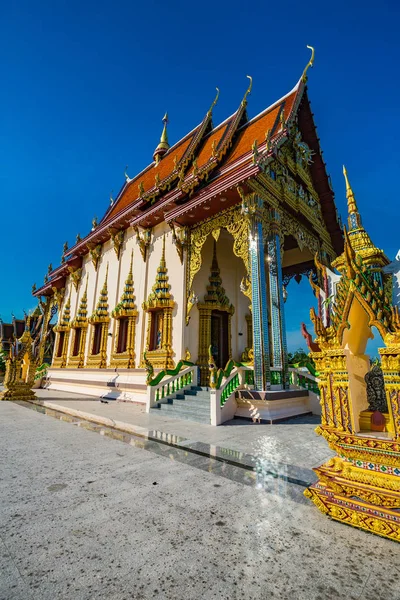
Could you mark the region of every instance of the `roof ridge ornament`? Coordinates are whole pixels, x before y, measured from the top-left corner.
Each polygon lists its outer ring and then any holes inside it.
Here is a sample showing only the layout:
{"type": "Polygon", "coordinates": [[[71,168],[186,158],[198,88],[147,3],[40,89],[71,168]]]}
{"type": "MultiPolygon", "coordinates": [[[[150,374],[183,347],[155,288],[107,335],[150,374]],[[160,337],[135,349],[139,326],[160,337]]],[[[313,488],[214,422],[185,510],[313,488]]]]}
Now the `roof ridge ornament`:
{"type": "Polygon", "coordinates": [[[219,97],[220,91],[218,87],[216,87],[217,94],[216,94],[215,98],[212,103],[209,110],[208,111],[207,115],[209,118],[212,114],[213,109],[215,106],[217,102],[219,97]]]}
{"type": "Polygon", "coordinates": [[[246,76],[250,81],[250,83],[248,89],[247,89],[242,101],[242,105],[244,108],[247,104],[247,96],[251,93],[253,81],[253,79],[251,76],[247,75],[246,76]]]}
{"type": "Polygon", "coordinates": [[[311,50],[311,57],[304,70],[302,75],[301,80],[304,83],[308,82],[307,81],[307,72],[310,67],[313,67],[314,59],[315,55],[315,51],[314,47],[307,45],[307,48],[311,50]]]}
{"type": "Polygon", "coordinates": [[[168,140],[167,128],[168,120],[168,113],[166,112],[162,120],[164,125],[160,141],[153,155],[153,158],[157,166],[160,161],[163,155],[169,150],[170,146],[168,140]]]}

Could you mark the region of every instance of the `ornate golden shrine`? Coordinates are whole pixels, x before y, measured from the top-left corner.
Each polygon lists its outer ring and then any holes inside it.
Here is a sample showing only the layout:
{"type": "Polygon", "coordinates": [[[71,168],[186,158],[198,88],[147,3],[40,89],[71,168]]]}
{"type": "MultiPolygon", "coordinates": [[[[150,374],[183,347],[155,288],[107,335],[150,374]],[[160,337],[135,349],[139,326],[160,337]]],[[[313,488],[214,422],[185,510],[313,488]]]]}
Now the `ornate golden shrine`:
{"type": "Polygon", "coordinates": [[[20,400],[29,400],[35,397],[32,387],[34,382],[36,368],[38,364],[34,357],[32,352],[33,342],[29,329],[30,321],[30,316],[28,319],[26,328],[20,339],[16,341],[10,349],[10,354],[6,361],[6,370],[4,380],[5,391],[0,394],[0,400],[9,400],[13,401],[20,400]]]}
{"type": "Polygon", "coordinates": [[[71,295],[70,295],[65,305],[63,314],[60,317],[58,324],[53,328],[56,333],[55,346],[55,354],[53,359],[52,366],[60,368],[65,368],[67,361],[68,345],[70,333],[70,319],[71,295]]]}
{"type": "MultiPolygon", "coordinates": [[[[207,292],[204,298],[204,302],[197,305],[199,312],[199,322],[198,363],[200,370],[201,385],[207,385],[209,377],[209,349],[212,344],[212,316],[214,312],[227,314],[227,361],[232,358],[231,341],[231,318],[235,310],[228,298],[222,285],[222,281],[216,253],[216,240],[214,239],[212,263],[210,268],[209,285],[207,285],[207,292]]],[[[225,367],[225,364],[220,366],[225,367]]]]}
{"type": "Polygon", "coordinates": [[[320,510],[335,519],[400,542],[400,417],[400,321],[398,309],[391,305],[391,277],[384,274],[383,268],[389,262],[382,251],[374,246],[364,228],[345,171],[349,216],[349,231],[345,233],[345,251],[333,264],[341,273],[330,311],[330,325],[325,324],[323,316],[310,310],[319,350],[310,352],[318,370],[322,412],[321,425],[315,431],[324,437],[337,455],[315,470],[319,478],[318,482],[306,490],[305,495],[313,500],[320,510]],[[383,378],[381,391],[378,387],[371,391],[380,396],[380,406],[387,406],[386,414],[368,410],[367,386],[370,370],[370,359],[364,354],[372,326],[377,328],[386,347],[379,349],[383,378]]]}
{"type": "Polygon", "coordinates": [[[108,263],[107,265],[105,279],[96,308],[93,314],[89,317],[88,321],[91,326],[91,331],[89,351],[86,363],[86,368],[107,368],[107,344],[108,326],[110,319],[108,308],[108,291],[107,287],[108,271],[108,263]]]}
{"type": "MultiPolygon", "coordinates": [[[[151,292],[146,302],[143,302],[142,307],[148,314],[147,325],[146,348],[145,352],[147,361],[157,368],[170,369],[174,367],[172,343],[172,311],[175,305],[171,295],[168,274],[165,257],[165,234],[163,240],[162,253],[157,273],[156,279],[151,292]]],[[[144,356],[140,366],[145,367],[144,356]]]]}
{"type": "Polygon", "coordinates": [[[128,275],[125,283],[124,290],[119,303],[112,312],[112,316],[117,322],[117,329],[116,333],[114,351],[111,358],[110,367],[115,368],[135,368],[135,339],[136,323],[138,312],[136,308],[135,301],[133,277],[133,251],[132,253],[130,267],[128,275]]]}
{"type": "Polygon", "coordinates": [[[85,289],[81,300],[76,318],[70,322],[70,327],[73,331],[69,356],[67,364],[68,367],[83,368],[84,366],[86,340],[88,324],[87,313],[87,292],[88,280],[87,278],[85,289]]]}

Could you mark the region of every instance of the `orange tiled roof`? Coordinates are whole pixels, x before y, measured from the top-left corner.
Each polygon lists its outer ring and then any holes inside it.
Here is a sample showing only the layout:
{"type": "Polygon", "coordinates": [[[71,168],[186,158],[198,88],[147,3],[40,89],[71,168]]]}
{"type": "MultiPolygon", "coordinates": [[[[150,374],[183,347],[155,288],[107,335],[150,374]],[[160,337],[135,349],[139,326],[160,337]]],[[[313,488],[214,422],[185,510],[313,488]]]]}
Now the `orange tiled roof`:
{"type": "Polygon", "coordinates": [[[178,161],[182,158],[185,152],[193,138],[197,130],[192,133],[170,149],[161,160],[158,165],[152,164],[143,172],[130,181],[122,196],[115,205],[111,211],[107,214],[107,221],[139,197],[139,192],[138,187],[142,182],[145,193],[155,186],[155,178],[158,173],[161,181],[170,175],[174,169],[175,155],[178,161]]]}
{"type": "Polygon", "coordinates": [[[219,126],[211,132],[197,158],[197,165],[199,168],[205,165],[212,156],[212,146],[215,141],[215,149],[223,136],[227,126],[229,125],[229,121],[224,125],[223,124],[219,126]]]}
{"type": "MultiPolygon", "coordinates": [[[[278,103],[270,109],[266,113],[262,113],[248,124],[247,124],[239,130],[239,138],[237,143],[225,162],[225,164],[230,164],[243,155],[250,151],[255,140],[260,144],[264,142],[268,130],[271,130],[278,119],[282,104],[284,102],[284,116],[285,120],[289,117],[296,97],[297,91],[296,89],[283,101],[278,103]]],[[[278,132],[274,130],[273,134],[278,132]]]]}

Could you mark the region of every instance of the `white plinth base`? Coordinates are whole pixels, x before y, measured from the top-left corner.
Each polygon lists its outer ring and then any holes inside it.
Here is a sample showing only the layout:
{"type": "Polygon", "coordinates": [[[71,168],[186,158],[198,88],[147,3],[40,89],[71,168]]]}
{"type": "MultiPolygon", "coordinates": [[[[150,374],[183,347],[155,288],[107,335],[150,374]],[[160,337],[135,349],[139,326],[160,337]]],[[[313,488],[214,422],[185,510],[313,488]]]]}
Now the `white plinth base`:
{"type": "Polygon", "coordinates": [[[45,382],[43,387],[47,389],[68,392],[112,400],[127,401],[136,402],[145,404],[146,400],[146,371],[143,369],[120,369],[116,371],[112,369],[60,369],[50,368],[45,382]]]}
{"type": "Polygon", "coordinates": [[[235,417],[240,417],[249,418],[255,421],[277,421],[313,412],[310,409],[308,394],[297,397],[282,398],[274,400],[267,400],[244,398],[236,398],[237,408],[236,407],[235,417]]]}

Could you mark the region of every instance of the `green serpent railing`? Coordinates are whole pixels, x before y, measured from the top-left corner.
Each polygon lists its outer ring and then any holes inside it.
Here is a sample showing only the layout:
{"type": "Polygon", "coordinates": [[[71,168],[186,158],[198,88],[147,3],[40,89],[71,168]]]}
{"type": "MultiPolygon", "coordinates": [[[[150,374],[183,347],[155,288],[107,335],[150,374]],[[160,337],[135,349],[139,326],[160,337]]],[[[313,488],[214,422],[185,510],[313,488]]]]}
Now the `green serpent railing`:
{"type": "Polygon", "coordinates": [[[224,406],[224,405],[226,401],[233,392],[239,387],[240,383],[239,378],[239,374],[235,372],[235,375],[228,381],[226,386],[223,389],[221,393],[220,400],[221,407],[224,406]]]}
{"type": "MultiPolygon", "coordinates": [[[[155,394],[155,400],[158,401],[164,398],[169,396],[193,383],[193,371],[189,371],[174,379],[168,381],[163,385],[157,388],[155,394]]],[[[151,383],[149,384],[154,386],[158,384],[151,383]]]]}
{"type": "Polygon", "coordinates": [[[180,360],[174,369],[166,369],[159,372],[147,385],[153,386],[158,385],[165,376],[174,376],[178,374],[181,370],[183,366],[194,366],[194,363],[184,360],[180,360]]]}

